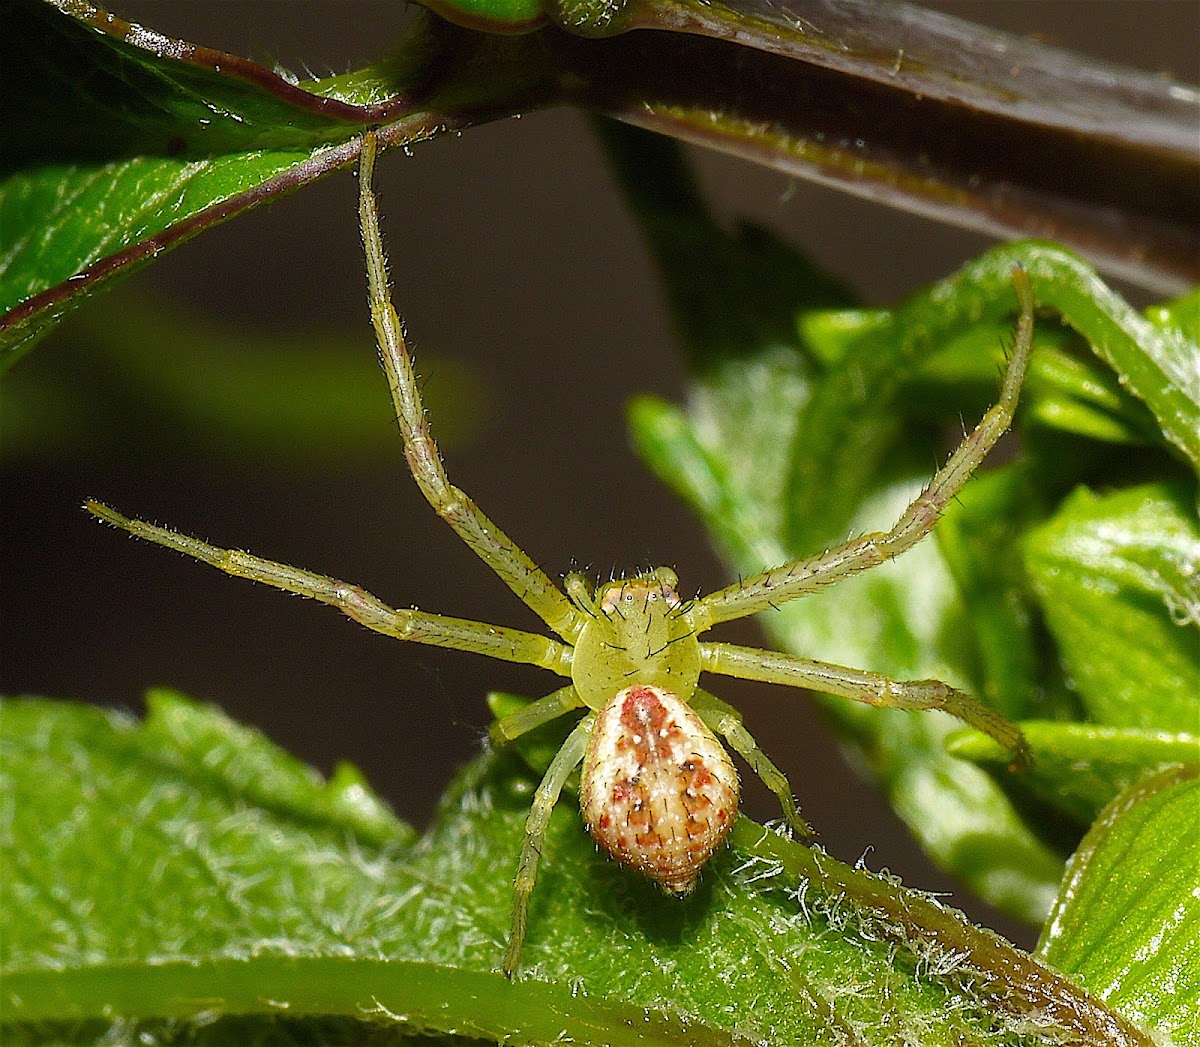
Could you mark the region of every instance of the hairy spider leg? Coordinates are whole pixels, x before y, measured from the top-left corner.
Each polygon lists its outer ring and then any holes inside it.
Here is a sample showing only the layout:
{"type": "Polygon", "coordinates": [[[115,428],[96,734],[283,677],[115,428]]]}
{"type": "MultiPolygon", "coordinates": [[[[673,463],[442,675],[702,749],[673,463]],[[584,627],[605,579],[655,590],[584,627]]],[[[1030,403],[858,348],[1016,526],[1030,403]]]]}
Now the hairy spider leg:
{"type": "Polygon", "coordinates": [[[575,709],[583,708],[585,704],[573,685],[568,685],[533,702],[516,712],[500,720],[494,721],[489,728],[489,739],[494,746],[509,742],[546,723],[550,722],[575,709]]]}
{"type": "Polygon", "coordinates": [[[723,643],[701,643],[703,669],[712,673],[793,687],[800,687],[848,698],[873,706],[912,710],[938,710],[945,711],[992,738],[1012,753],[1014,768],[1026,767],[1031,760],[1028,742],[1021,730],[982,702],[938,680],[897,681],[877,673],[849,668],[787,654],[723,643]]]}
{"type": "Polygon", "coordinates": [[[553,759],[536,791],[526,823],[524,839],[515,881],[511,932],[503,966],[504,973],[511,979],[517,970],[527,926],[529,901],[535,883],[542,846],[551,815],[564,785],[571,773],[584,757],[597,716],[594,712],[584,717],[572,731],[553,759]]]}
{"type": "Polygon", "coordinates": [[[476,653],[503,660],[534,665],[570,677],[571,648],[550,638],[518,630],[409,609],[393,609],[359,586],[240,551],[217,547],[202,540],[137,519],[131,519],[98,502],[89,500],[84,507],[97,517],[140,538],[146,539],[201,560],[228,574],[249,579],[329,604],[372,630],[406,641],[476,653]]]}
{"type": "Polygon", "coordinates": [[[528,555],[483,514],[469,496],[449,482],[419,395],[417,380],[402,332],[402,326],[389,296],[386,258],[382,244],[372,181],[377,142],[374,132],[365,134],[361,150],[359,212],[368,276],[368,300],[382,360],[393,400],[410,471],[431,507],[542,621],[564,639],[574,640],[587,620],[528,555]]]}
{"type": "Polygon", "coordinates": [[[787,777],[770,759],[744,725],[741,715],[732,707],[708,691],[697,689],[690,704],[709,728],[728,742],[779,801],[787,824],[795,835],[806,837],[813,835],[813,830],[800,813],[795,797],[787,777]]]}
{"type": "Polygon", "coordinates": [[[898,556],[930,534],[944,510],[1012,422],[1032,343],[1034,302],[1027,272],[1016,266],[1012,275],[1020,310],[1012,354],[1003,379],[999,399],[888,531],[866,534],[821,553],[775,567],[700,598],[692,610],[700,632],[720,622],[748,616],[828,586],[848,576],[898,556]]]}

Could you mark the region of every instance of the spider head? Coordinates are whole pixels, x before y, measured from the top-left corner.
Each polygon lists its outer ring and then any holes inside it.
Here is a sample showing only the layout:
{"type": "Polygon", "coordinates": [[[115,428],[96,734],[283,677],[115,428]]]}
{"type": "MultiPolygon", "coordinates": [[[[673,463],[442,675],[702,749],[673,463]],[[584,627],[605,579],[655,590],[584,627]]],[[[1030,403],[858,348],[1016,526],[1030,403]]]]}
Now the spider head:
{"type": "Polygon", "coordinates": [[[600,585],[590,593],[580,575],[567,578],[567,591],[590,618],[575,643],[572,677],[578,691],[591,708],[601,709],[617,691],[636,683],[667,688],[686,702],[694,691],[699,675],[699,647],[676,590],[677,576],[671,569],[662,567],[600,585]]]}
{"type": "Polygon", "coordinates": [[[677,593],[678,576],[671,568],[661,567],[628,578],[624,577],[594,586],[584,574],[574,571],[565,577],[565,590],[572,601],[584,614],[593,615],[599,613],[609,617],[632,613],[640,606],[663,612],[678,608],[682,603],[677,593]]]}
{"type": "Polygon", "coordinates": [[[664,615],[682,605],[676,590],[678,582],[677,574],[669,568],[661,567],[636,576],[612,581],[598,587],[593,597],[595,609],[610,618],[623,616],[628,613],[635,614],[641,609],[643,613],[664,615]]]}

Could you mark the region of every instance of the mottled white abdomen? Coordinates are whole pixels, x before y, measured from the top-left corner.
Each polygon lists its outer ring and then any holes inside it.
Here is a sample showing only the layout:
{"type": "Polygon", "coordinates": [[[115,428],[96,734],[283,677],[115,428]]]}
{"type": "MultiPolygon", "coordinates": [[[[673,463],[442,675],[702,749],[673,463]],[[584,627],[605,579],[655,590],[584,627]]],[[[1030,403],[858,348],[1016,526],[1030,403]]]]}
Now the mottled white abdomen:
{"type": "Polygon", "coordinates": [[[727,752],[690,706],[668,690],[652,686],[633,686],[620,691],[601,709],[584,758],[580,793],[581,813],[594,838],[614,859],[643,873],[671,893],[683,895],[693,887],[701,870],[731,829],[738,808],[739,786],[736,771],[727,752]]]}

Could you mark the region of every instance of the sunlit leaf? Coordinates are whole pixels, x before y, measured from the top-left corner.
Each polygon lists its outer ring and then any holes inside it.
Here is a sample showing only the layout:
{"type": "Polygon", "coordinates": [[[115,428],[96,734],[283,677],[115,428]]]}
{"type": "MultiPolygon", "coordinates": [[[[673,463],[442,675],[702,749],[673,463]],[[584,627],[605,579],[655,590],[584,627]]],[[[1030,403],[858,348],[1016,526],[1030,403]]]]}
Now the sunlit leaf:
{"type": "Polygon", "coordinates": [[[1194,731],[1200,720],[1200,531],[1191,484],[1138,486],[1100,496],[1082,487],[1066,500],[1055,517],[1027,537],[1026,554],[1031,583],[1059,648],[1070,682],[1094,722],[1114,727],[1139,727],[1167,731],[1194,731]]]}
{"type": "Polygon", "coordinates": [[[1197,871],[1200,867],[1200,785],[1194,762],[1189,770],[1176,768],[1153,775],[1126,791],[1105,810],[1072,858],[1056,905],[1039,944],[1038,953],[1154,1033],[1156,1041],[1187,1047],[1200,1043],[1200,894],[1197,890],[1197,871]]]}

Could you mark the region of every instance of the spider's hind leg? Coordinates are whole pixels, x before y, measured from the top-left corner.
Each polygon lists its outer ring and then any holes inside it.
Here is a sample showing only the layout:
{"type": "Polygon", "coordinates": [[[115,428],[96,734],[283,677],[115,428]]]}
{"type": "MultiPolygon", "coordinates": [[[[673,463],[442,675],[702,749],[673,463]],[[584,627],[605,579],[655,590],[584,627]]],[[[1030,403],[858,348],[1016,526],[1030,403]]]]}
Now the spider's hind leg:
{"type": "Polygon", "coordinates": [[[813,836],[813,830],[801,815],[787,777],[766,755],[743,723],[740,714],[729,705],[707,691],[698,688],[691,701],[692,708],[708,727],[727,741],[737,753],[745,759],[755,773],[779,800],[786,822],[793,833],[800,837],[813,836]]]}
{"type": "Polygon", "coordinates": [[[505,974],[511,979],[517,971],[528,920],[529,899],[536,881],[537,868],[550,817],[564,785],[573,770],[583,759],[596,717],[593,712],[581,720],[568,737],[552,761],[537,790],[526,822],[525,835],[514,885],[512,926],[503,968],[505,974]]]}

